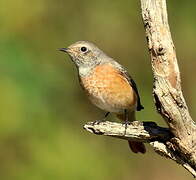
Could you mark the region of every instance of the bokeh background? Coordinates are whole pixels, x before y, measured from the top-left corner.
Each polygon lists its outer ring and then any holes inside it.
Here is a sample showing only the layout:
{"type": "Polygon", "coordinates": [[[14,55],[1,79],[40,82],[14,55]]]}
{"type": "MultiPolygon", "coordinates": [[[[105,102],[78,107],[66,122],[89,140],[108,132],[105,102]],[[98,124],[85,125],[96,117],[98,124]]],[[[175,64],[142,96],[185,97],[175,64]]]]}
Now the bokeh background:
{"type": "MultiPolygon", "coordinates": [[[[91,179],[100,180],[139,180],[192,179],[192,176],[181,167],[169,160],[163,159],[154,153],[148,145],[148,153],[144,155],[138,155],[131,153],[125,141],[90,134],[81,128],[85,122],[99,119],[103,117],[103,112],[90,104],[79,86],[76,71],[68,56],[56,50],[60,47],[65,47],[78,40],[86,40],[93,41],[108,54],[116,59],[122,64],[128,68],[138,85],[145,110],[136,114],[138,119],[156,121],[159,125],[166,126],[155,110],[152,97],[152,73],[141,18],[139,1],[123,0],[125,1],[111,0],[106,1],[102,0],[74,0],[70,1],[66,0],[0,0],[0,107],[0,180],[41,180],[45,179],[52,180],[86,180],[91,179]]],[[[195,71],[196,63],[195,39],[196,27],[195,15],[196,0],[186,1],[173,0],[168,2],[168,10],[171,29],[177,52],[181,72],[184,95],[193,118],[196,117],[195,107],[196,101],[195,71]]],[[[115,119],[111,116],[110,121],[115,119]]]]}

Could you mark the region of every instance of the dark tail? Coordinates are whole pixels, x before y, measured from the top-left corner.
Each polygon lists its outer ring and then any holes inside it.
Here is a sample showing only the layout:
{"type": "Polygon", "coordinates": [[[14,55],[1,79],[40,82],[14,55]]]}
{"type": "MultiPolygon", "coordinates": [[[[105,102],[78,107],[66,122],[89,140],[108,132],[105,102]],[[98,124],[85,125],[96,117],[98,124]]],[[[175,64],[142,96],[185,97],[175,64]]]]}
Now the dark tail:
{"type": "Polygon", "coordinates": [[[146,149],[144,143],[140,142],[132,141],[128,141],[130,149],[133,151],[131,152],[138,153],[143,153],[143,155],[146,151],[146,149]]]}

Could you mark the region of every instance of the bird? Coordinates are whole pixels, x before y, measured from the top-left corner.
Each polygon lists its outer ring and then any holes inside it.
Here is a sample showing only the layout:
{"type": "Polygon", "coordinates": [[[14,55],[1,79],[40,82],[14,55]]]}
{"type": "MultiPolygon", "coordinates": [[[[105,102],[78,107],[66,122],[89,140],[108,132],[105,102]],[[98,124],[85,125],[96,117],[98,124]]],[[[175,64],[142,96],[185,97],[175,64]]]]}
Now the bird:
{"type": "MultiPolygon", "coordinates": [[[[65,48],[60,48],[59,50],[68,54],[75,65],[78,72],[79,83],[91,102],[93,104],[106,112],[105,119],[110,112],[114,114],[127,125],[130,122],[136,120],[135,116],[135,112],[144,109],[141,103],[139,93],[136,84],[125,68],[115,60],[109,56],[100,49],[93,43],[88,41],[78,41],[65,48]]],[[[130,149],[135,153],[146,153],[146,148],[142,142],[132,141],[128,141],[130,149]]]]}

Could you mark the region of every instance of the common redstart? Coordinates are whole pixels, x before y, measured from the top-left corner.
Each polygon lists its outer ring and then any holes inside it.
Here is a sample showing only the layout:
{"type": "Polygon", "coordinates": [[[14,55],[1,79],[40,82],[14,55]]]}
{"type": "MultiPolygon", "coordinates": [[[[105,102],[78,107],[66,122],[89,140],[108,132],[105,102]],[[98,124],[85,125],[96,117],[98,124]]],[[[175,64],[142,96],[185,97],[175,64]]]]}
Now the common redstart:
{"type": "MultiPolygon", "coordinates": [[[[69,55],[76,66],[78,71],[78,75],[80,84],[84,90],[90,100],[94,105],[107,112],[107,116],[109,112],[116,114],[118,118],[126,122],[135,121],[135,111],[139,111],[143,109],[143,107],[141,104],[138,90],[136,84],[131,77],[125,68],[112,58],[107,55],[95,45],[93,43],[86,41],[79,41],[66,48],[62,48],[59,50],[65,52],[69,55]]],[[[132,141],[128,141],[131,149],[134,153],[145,153],[146,151],[144,144],[141,142],[132,141]]]]}

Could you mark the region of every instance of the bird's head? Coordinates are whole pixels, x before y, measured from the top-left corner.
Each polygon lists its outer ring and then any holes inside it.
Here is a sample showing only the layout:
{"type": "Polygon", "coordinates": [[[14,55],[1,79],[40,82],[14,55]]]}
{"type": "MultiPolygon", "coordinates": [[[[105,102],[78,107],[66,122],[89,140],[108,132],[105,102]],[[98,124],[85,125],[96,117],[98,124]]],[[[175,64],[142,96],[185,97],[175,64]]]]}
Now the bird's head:
{"type": "Polygon", "coordinates": [[[97,47],[97,46],[90,42],[86,41],[79,41],[75,43],[66,48],[62,48],[58,50],[65,52],[70,56],[72,60],[79,69],[82,65],[83,67],[86,66],[91,67],[101,63],[101,61],[105,58],[101,58],[106,55],[97,47]]]}

